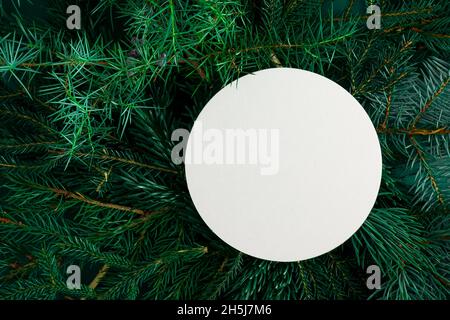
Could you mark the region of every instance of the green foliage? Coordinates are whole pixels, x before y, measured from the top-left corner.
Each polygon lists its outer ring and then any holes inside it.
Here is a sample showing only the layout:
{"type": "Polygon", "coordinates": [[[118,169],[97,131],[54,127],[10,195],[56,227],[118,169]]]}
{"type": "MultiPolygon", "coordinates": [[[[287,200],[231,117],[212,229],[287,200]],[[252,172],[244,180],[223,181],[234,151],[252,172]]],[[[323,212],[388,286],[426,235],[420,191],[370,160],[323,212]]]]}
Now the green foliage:
{"type": "Polygon", "coordinates": [[[62,1],[17,1],[0,2],[2,20],[0,46],[0,251],[0,299],[207,299],[449,299],[450,106],[450,4],[443,0],[399,1],[378,1],[382,11],[382,30],[367,30],[365,8],[374,1],[320,1],[275,0],[271,1],[181,1],[107,0],[82,2],[82,31],[67,30],[65,24],[67,4],[62,1]],[[377,129],[383,152],[383,181],[375,208],[362,228],[346,244],[321,257],[297,263],[277,263],[258,260],[235,251],[215,236],[198,216],[187,192],[183,168],[171,162],[171,132],[176,128],[190,129],[194,118],[217,90],[240,76],[262,69],[280,66],[302,68],[325,75],[351,92],[367,111],[377,129]],[[382,289],[375,292],[366,289],[366,266],[378,264],[383,273],[382,289]],[[82,272],[82,290],[68,290],[65,282],[67,265],[80,265],[82,272]]]}

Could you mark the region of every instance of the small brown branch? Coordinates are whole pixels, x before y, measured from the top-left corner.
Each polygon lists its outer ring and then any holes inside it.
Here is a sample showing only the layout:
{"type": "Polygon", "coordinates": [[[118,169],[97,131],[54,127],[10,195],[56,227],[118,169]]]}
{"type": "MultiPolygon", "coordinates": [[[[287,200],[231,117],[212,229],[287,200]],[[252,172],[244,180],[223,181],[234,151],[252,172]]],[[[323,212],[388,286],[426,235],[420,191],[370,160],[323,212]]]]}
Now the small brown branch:
{"type": "Polygon", "coordinates": [[[390,109],[392,100],[392,92],[388,97],[386,109],[385,114],[385,118],[382,124],[381,123],[381,128],[385,128],[387,127],[387,123],[389,116],[390,109]]]}
{"type": "Polygon", "coordinates": [[[448,84],[450,80],[449,76],[447,79],[443,81],[443,82],[437,90],[433,95],[426,103],[424,106],[417,115],[413,122],[411,126],[411,128],[415,128],[415,127],[420,120],[428,109],[430,108],[432,104],[439,95],[443,92],[445,88],[448,84]]]}
{"type": "Polygon", "coordinates": [[[433,274],[434,277],[442,284],[448,287],[449,285],[450,287],[450,282],[447,280],[441,277],[436,274],[433,274]]]}
{"type": "Polygon", "coordinates": [[[394,86],[402,79],[408,75],[408,73],[406,72],[404,72],[399,75],[399,76],[382,88],[381,89],[380,91],[385,91],[394,86]]]}
{"type": "Polygon", "coordinates": [[[18,96],[23,96],[23,92],[22,91],[15,93],[6,95],[0,96],[0,99],[5,99],[18,96]]]}
{"type": "Polygon", "coordinates": [[[147,164],[138,162],[133,160],[124,159],[122,158],[105,155],[100,156],[101,159],[110,160],[111,160],[128,164],[133,165],[140,166],[145,168],[158,170],[160,171],[172,173],[177,174],[178,172],[174,170],[163,168],[147,164]]]}
{"type": "Polygon", "coordinates": [[[427,161],[426,160],[422,150],[421,150],[419,146],[415,140],[414,137],[410,136],[410,141],[411,139],[412,144],[416,151],[420,160],[423,164],[425,169],[427,172],[428,177],[435,192],[437,196],[439,203],[444,204],[444,199],[439,187],[438,186],[435,177],[434,177],[430,168],[427,161]]]}
{"type": "Polygon", "coordinates": [[[1,112],[14,116],[12,117],[15,117],[27,120],[32,122],[44,128],[50,133],[54,133],[54,131],[51,127],[47,126],[45,123],[38,121],[40,120],[35,119],[30,116],[18,113],[16,113],[6,109],[0,109],[0,113],[1,112]]]}
{"type": "MultiPolygon", "coordinates": [[[[428,7],[430,8],[425,8],[421,10],[415,10],[403,12],[391,12],[383,13],[382,12],[381,17],[397,17],[402,16],[400,17],[414,15],[426,13],[432,13],[433,9],[434,8],[428,7]]],[[[350,18],[354,18],[356,17],[345,17],[344,15],[344,18],[337,17],[332,20],[337,22],[342,21],[349,21],[350,18]]],[[[366,20],[370,16],[368,15],[361,15],[357,17],[356,16],[357,19],[362,20],[366,20]]],[[[330,20],[326,20],[324,21],[328,21],[330,20]]]]}
{"type": "MultiPolygon", "coordinates": [[[[145,168],[157,170],[165,172],[177,174],[178,172],[175,170],[159,167],[139,162],[132,160],[106,155],[98,155],[94,154],[93,156],[100,159],[106,160],[110,160],[128,164],[133,165],[139,166],[145,168]]],[[[61,154],[66,154],[64,150],[49,150],[49,153],[53,153],[63,155],[61,154]]],[[[81,157],[86,157],[90,156],[90,154],[82,153],[78,152],[73,154],[76,156],[81,157]]]]}
{"type": "Polygon", "coordinates": [[[406,134],[410,136],[419,135],[425,136],[429,135],[450,134],[450,130],[445,128],[440,128],[432,130],[426,129],[416,129],[418,128],[410,129],[395,128],[389,129],[381,125],[377,130],[378,133],[385,134],[406,134]]]}
{"type": "Polygon", "coordinates": [[[17,168],[17,165],[14,164],[0,163],[0,167],[16,168],[17,168]]]}
{"type": "MultiPolygon", "coordinates": [[[[408,30],[410,30],[417,33],[421,33],[434,38],[450,38],[450,35],[446,34],[442,34],[429,32],[416,27],[417,26],[411,25],[407,26],[403,25],[404,26],[396,26],[386,29],[383,30],[384,33],[401,32],[408,30]]],[[[417,23],[420,25],[427,25],[431,23],[436,19],[440,17],[434,17],[434,19],[424,19],[417,23]]]]}
{"type": "Polygon", "coordinates": [[[43,67],[50,67],[60,65],[76,66],[83,65],[94,65],[94,66],[98,65],[105,66],[109,66],[109,63],[106,61],[94,61],[96,62],[90,61],[78,61],[72,60],[70,61],[54,62],[34,63],[32,62],[28,63],[24,63],[17,65],[20,67],[32,68],[43,67]]]}
{"type": "Polygon", "coordinates": [[[86,203],[90,205],[101,207],[123,211],[134,213],[140,215],[148,215],[156,213],[158,211],[153,211],[138,209],[127,206],[117,204],[101,202],[101,201],[89,198],[80,193],[76,193],[68,191],[62,189],[52,188],[48,189],[58,195],[60,195],[66,198],[70,198],[86,203]]]}
{"type": "Polygon", "coordinates": [[[272,50],[279,49],[293,49],[310,48],[328,44],[332,44],[345,39],[353,35],[354,34],[347,34],[331,39],[324,40],[317,43],[301,43],[297,44],[283,43],[277,43],[266,45],[257,46],[239,49],[235,48],[231,48],[227,50],[213,52],[200,58],[200,60],[206,59],[224,54],[234,54],[241,53],[239,54],[255,51],[265,50],[272,49],[272,50]]]}
{"type": "Polygon", "coordinates": [[[109,265],[106,264],[102,266],[98,273],[89,285],[89,288],[94,289],[95,289],[106,274],[109,269],[109,265]]]}
{"type": "Polygon", "coordinates": [[[228,257],[227,255],[221,264],[218,270],[219,273],[223,272],[226,264],[227,263],[229,258],[228,257]]]}
{"type": "Polygon", "coordinates": [[[343,17],[344,20],[347,20],[354,5],[354,1],[356,0],[350,0],[345,11],[345,13],[343,17]]]}
{"type": "Polygon", "coordinates": [[[0,148],[11,148],[28,147],[40,145],[45,145],[57,143],[56,141],[46,141],[44,142],[38,142],[25,144],[9,145],[0,145],[0,148]]]}
{"type": "Polygon", "coordinates": [[[450,35],[446,34],[439,34],[427,32],[421,29],[414,27],[412,27],[409,29],[417,33],[422,33],[429,36],[436,38],[445,38],[449,39],[450,37],[450,35]]]}
{"type": "Polygon", "coordinates": [[[21,165],[5,163],[0,163],[0,167],[13,168],[19,169],[17,168],[26,169],[33,169],[40,168],[44,166],[44,164],[42,165],[21,165]]]}
{"type": "MultiPolygon", "coordinates": [[[[391,106],[392,102],[392,96],[394,88],[392,87],[387,98],[387,102],[385,114],[385,118],[382,124],[381,123],[381,128],[387,128],[387,124],[389,116],[391,106]]],[[[391,71],[394,72],[394,70],[391,71]]]]}
{"type": "Polygon", "coordinates": [[[421,241],[418,243],[423,244],[431,244],[437,241],[450,241],[450,236],[443,236],[436,239],[430,240],[428,240],[421,241]]]}

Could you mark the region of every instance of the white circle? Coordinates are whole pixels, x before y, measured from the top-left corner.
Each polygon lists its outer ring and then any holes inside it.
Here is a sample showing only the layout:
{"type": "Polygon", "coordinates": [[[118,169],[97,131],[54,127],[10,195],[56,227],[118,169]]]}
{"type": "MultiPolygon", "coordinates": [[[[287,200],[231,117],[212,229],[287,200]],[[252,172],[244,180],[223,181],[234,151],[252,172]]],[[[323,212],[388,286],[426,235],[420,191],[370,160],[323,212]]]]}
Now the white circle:
{"type": "Polygon", "coordinates": [[[188,140],[185,159],[186,179],[193,202],[201,217],[214,233],[231,246],[244,253],[262,259],[285,262],[309,259],[331,251],[351,237],[365,221],[375,202],[381,181],[382,159],[378,137],[370,119],[360,104],[344,89],[334,82],[320,75],[299,69],[284,68],[262,70],[242,77],[223,88],[207,103],[195,122],[188,140]],[[246,148],[240,149],[243,140],[246,148]]]}

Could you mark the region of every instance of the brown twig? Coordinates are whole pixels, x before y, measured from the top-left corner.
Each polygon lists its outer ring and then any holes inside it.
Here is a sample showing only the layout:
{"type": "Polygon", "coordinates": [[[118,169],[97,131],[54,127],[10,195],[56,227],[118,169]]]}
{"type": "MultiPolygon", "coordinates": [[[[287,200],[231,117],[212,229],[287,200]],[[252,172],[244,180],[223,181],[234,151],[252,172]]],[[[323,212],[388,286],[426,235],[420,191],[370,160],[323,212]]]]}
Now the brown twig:
{"type": "Polygon", "coordinates": [[[106,274],[109,269],[109,265],[105,264],[106,265],[103,265],[95,277],[91,282],[89,285],[89,286],[91,289],[95,289],[106,274]]]}
{"type": "Polygon", "coordinates": [[[384,134],[406,134],[410,136],[419,135],[427,136],[428,135],[450,134],[450,130],[445,128],[440,128],[431,130],[429,129],[420,129],[414,128],[414,129],[392,128],[388,128],[381,126],[377,129],[378,134],[379,133],[384,134]]]}
{"type": "Polygon", "coordinates": [[[141,215],[148,215],[153,214],[160,211],[153,211],[138,209],[127,206],[112,203],[108,203],[102,202],[98,200],[89,198],[84,195],[80,193],[71,192],[66,190],[54,188],[50,188],[48,189],[58,195],[64,196],[66,198],[70,198],[92,205],[116,210],[129,212],[141,215]]]}
{"type": "Polygon", "coordinates": [[[430,168],[427,161],[426,160],[422,150],[421,150],[419,146],[415,140],[413,136],[409,136],[413,146],[415,149],[421,162],[423,163],[424,167],[427,172],[428,177],[431,183],[432,187],[436,193],[438,201],[442,204],[444,204],[444,199],[439,187],[438,186],[435,177],[434,177],[430,168]]]}
{"type": "Polygon", "coordinates": [[[450,80],[449,76],[447,79],[443,81],[443,82],[437,90],[421,109],[420,111],[415,118],[411,126],[411,128],[415,128],[415,127],[420,120],[428,109],[430,108],[432,104],[435,100],[443,91],[448,84],[450,80]]]}
{"type": "MultiPolygon", "coordinates": [[[[100,159],[106,160],[110,160],[138,166],[145,168],[157,170],[165,172],[177,174],[178,172],[175,170],[159,167],[148,164],[143,163],[132,160],[106,155],[98,155],[94,154],[93,156],[100,159]]],[[[49,150],[49,153],[53,153],[63,155],[61,154],[66,154],[64,150],[49,150]]],[[[73,154],[76,156],[81,157],[86,157],[90,156],[90,154],[82,153],[78,152],[73,154]]]]}

